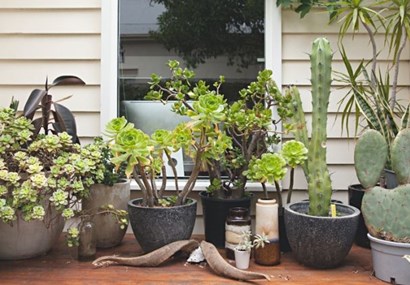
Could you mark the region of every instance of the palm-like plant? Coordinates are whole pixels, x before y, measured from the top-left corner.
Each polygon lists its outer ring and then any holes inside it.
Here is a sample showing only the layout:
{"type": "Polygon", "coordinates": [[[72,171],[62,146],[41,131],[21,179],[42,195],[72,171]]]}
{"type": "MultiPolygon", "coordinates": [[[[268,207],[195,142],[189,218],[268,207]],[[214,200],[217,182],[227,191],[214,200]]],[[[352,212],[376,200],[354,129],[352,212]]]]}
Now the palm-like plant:
{"type": "MultiPolygon", "coordinates": [[[[397,100],[398,84],[398,78],[400,67],[400,60],[402,52],[407,42],[410,31],[410,4],[409,0],[378,1],[371,3],[361,0],[349,0],[347,1],[336,1],[327,4],[333,12],[331,16],[331,23],[340,19],[339,41],[342,58],[346,69],[346,73],[338,73],[339,80],[348,86],[349,90],[339,103],[339,110],[343,105],[342,118],[342,126],[349,132],[348,124],[350,115],[354,112],[355,122],[355,134],[357,134],[360,120],[364,117],[365,127],[378,130],[390,145],[400,129],[408,127],[409,107],[402,104],[397,100]],[[368,34],[372,49],[372,58],[367,62],[363,59],[356,69],[353,68],[342,43],[344,37],[351,29],[355,34],[360,28],[364,28],[368,34]],[[384,77],[378,65],[378,58],[379,52],[375,38],[378,32],[384,32],[385,42],[389,42],[389,52],[392,58],[389,69],[393,76],[391,81],[388,71],[384,77]]],[[[391,167],[389,158],[386,167],[391,167]]]]}

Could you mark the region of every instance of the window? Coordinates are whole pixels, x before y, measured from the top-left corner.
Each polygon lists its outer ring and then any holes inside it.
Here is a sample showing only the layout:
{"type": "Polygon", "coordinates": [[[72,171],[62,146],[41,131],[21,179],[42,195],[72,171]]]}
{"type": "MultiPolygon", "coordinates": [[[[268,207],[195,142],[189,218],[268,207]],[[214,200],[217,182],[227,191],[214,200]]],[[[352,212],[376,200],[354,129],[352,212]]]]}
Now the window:
{"type": "MultiPolygon", "coordinates": [[[[185,49],[190,49],[189,44],[181,46],[178,53],[174,49],[168,50],[164,45],[172,46],[172,33],[179,30],[173,28],[166,19],[171,18],[169,13],[188,13],[182,9],[167,9],[162,3],[166,1],[131,0],[111,1],[103,1],[102,26],[103,47],[102,56],[102,97],[101,124],[102,128],[111,117],[126,114],[126,101],[133,101],[132,106],[137,106],[146,92],[151,73],[155,73],[165,76],[169,74],[166,64],[169,59],[178,59],[183,65],[187,62],[194,66],[196,77],[213,82],[221,75],[225,76],[226,82],[222,91],[230,100],[234,100],[238,90],[242,88],[255,79],[258,71],[266,67],[274,70],[275,78],[280,83],[281,42],[280,11],[276,9],[274,1],[265,0],[253,1],[185,1],[192,2],[200,11],[199,3],[229,5],[221,12],[222,8],[217,8],[214,13],[219,12],[218,17],[212,21],[211,16],[205,13],[208,23],[204,30],[193,26],[203,24],[203,20],[193,23],[196,18],[202,17],[205,12],[196,17],[188,17],[191,22],[187,23],[181,31],[188,34],[189,30],[200,32],[200,42],[192,40],[194,49],[198,46],[202,48],[198,53],[209,53],[210,57],[200,58],[191,58],[184,53],[185,49]],[[238,46],[246,46],[253,41],[255,45],[251,47],[246,51],[252,56],[245,57],[246,50],[238,51],[234,50],[221,55],[218,46],[218,36],[229,38],[238,46]],[[250,11],[241,11],[237,3],[248,3],[254,2],[253,6],[248,7],[250,11]],[[164,31],[167,27],[169,31],[162,39],[153,36],[152,32],[164,31]],[[252,29],[261,28],[265,35],[252,33],[252,29]],[[253,22],[245,24],[243,14],[251,18],[253,22]],[[240,21],[230,20],[226,15],[235,15],[240,21]],[[118,27],[118,38],[113,39],[116,23],[118,27]],[[118,87],[117,97],[113,98],[114,85],[118,87]],[[229,55],[239,55],[241,51],[243,56],[229,57],[229,55]],[[162,16],[163,21],[159,24],[158,17],[162,16]],[[104,46],[104,42],[109,43],[111,48],[104,46]],[[112,71],[113,66],[118,66],[118,70],[112,71]],[[110,75],[106,75],[108,66],[110,70],[110,75]],[[213,22],[217,22],[214,26],[208,24],[213,22]],[[111,54],[117,50],[115,57],[111,54]],[[112,78],[115,73],[117,80],[112,78]],[[117,42],[115,48],[112,42],[117,42]],[[214,45],[215,51],[211,50],[214,45]],[[211,56],[216,53],[216,57],[211,56]],[[112,36],[103,36],[108,34],[112,36]]],[[[185,18],[179,15],[173,17],[185,18]]]]}

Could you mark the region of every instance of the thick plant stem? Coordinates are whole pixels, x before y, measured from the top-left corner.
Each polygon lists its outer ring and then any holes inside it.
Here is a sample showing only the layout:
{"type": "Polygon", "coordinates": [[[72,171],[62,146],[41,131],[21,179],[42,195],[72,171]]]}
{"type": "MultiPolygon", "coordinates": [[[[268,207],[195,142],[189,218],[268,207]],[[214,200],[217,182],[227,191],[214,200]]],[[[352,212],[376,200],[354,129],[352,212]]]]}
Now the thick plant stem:
{"type": "Polygon", "coordinates": [[[308,150],[308,169],[309,177],[308,181],[309,203],[309,214],[316,216],[327,216],[328,214],[332,192],[329,172],[327,167],[326,152],[327,128],[327,113],[329,101],[331,81],[331,63],[333,54],[328,41],[322,37],[314,41],[312,48],[312,54],[310,55],[311,67],[312,101],[312,132],[311,139],[308,150]]]}
{"type": "Polygon", "coordinates": [[[279,183],[275,180],[274,182],[277,194],[278,207],[281,208],[282,208],[283,204],[282,199],[281,191],[279,183]]]}
{"type": "MultiPolygon", "coordinates": [[[[307,130],[306,121],[302,104],[299,91],[295,86],[291,86],[286,92],[291,94],[294,99],[295,103],[292,110],[294,114],[292,118],[292,122],[295,126],[295,130],[294,133],[295,139],[301,142],[308,148],[309,144],[308,134],[307,130]]],[[[308,160],[304,160],[306,161],[301,165],[305,176],[307,180],[309,176],[308,173],[308,160]]]]}
{"type": "Polygon", "coordinates": [[[295,169],[293,168],[291,168],[290,178],[290,182],[288,192],[287,199],[287,203],[288,205],[291,201],[292,193],[293,193],[294,177],[294,173],[295,169]]]}

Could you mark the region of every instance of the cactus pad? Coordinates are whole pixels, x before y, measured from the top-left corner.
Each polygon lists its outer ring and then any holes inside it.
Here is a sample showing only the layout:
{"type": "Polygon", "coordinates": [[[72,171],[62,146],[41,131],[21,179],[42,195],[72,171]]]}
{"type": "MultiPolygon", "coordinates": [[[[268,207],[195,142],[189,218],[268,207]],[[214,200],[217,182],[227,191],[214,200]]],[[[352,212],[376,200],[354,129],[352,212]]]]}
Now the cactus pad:
{"type": "Polygon", "coordinates": [[[397,178],[399,184],[410,184],[410,129],[405,129],[401,131],[396,137],[391,147],[391,153],[392,167],[396,174],[397,178]]]}
{"type": "Polygon", "coordinates": [[[356,145],[354,154],[354,158],[356,173],[359,180],[363,187],[367,189],[367,188],[375,186],[379,180],[386,163],[388,154],[388,146],[384,138],[378,131],[372,130],[368,130],[361,136],[356,145]]]}
{"type": "Polygon", "coordinates": [[[393,170],[395,171],[400,185],[393,189],[386,189],[378,186],[374,187],[385,165],[388,147],[382,135],[376,131],[372,130],[368,131],[361,137],[356,145],[355,152],[355,162],[356,172],[360,182],[367,190],[363,197],[361,208],[365,222],[370,234],[374,237],[397,242],[403,242],[410,243],[410,153],[410,129],[404,129],[398,133],[391,147],[391,154],[393,170]]]}
{"type": "Polygon", "coordinates": [[[410,209],[409,205],[410,201],[410,185],[402,185],[393,190],[385,189],[377,186],[366,192],[363,198],[361,209],[365,220],[365,222],[370,234],[375,237],[398,242],[410,242],[410,209]]]}

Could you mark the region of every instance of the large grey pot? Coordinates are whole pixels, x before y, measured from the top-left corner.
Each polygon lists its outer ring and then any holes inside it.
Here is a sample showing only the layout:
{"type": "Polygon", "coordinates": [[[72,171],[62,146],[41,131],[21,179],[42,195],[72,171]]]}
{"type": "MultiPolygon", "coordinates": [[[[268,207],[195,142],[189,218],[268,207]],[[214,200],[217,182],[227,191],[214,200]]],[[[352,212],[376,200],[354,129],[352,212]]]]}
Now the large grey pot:
{"type": "Polygon", "coordinates": [[[27,222],[23,220],[20,216],[10,225],[0,221],[0,260],[14,260],[30,258],[46,254],[53,246],[59,237],[64,227],[65,222],[61,215],[57,214],[53,209],[46,212],[45,221],[34,220],[27,222]]]}
{"type": "MultiPolygon", "coordinates": [[[[86,212],[94,213],[98,212],[100,207],[108,205],[113,205],[115,209],[118,209],[127,211],[127,206],[130,199],[130,180],[125,180],[122,182],[116,183],[112,186],[101,184],[95,184],[90,187],[90,195],[88,199],[83,200],[82,209],[88,211],[86,212]]],[[[116,216],[112,214],[100,214],[92,216],[92,220],[95,224],[96,235],[97,243],[96,242],[98,248],[107,248],[115,246],[121,243],[127,228],[121,229],[116,216]]]]}
{"type": "Polygon", "coordinates": [[[309,202],[300,202],[296,203],[285,205],[285,223],[288,240],[295,258],[301,263],[305,265],[317,268],[332,268],[338,266],[344,259],[350,250],[354,240],[358,224],[360,211],[352,206],[340,204],[335,204],[337,213],[342,215],[335,218],[329,217],[319,217],[307,215],[309,202]]]}
{"type": "Polygon", "coordinates": [[[369,233],[368,235],[371,246],[373,267],[376,277],[386,282],[389,282],[393,284],[401,284],[406,285],[410,284],[410,265],[409,261],[402,257],[405,255],[410,255],[410,243],[400,243],[383,240],[373,237],[369,233]]]}
{"type": "Polygon", "coordinates": [[[189,203],[181,206],[169,207],[149,207],[141,206],[142,198],[129,200],[128,207],[130,221],[134,235],[145,253],[150,252],[174,241],[190,239],[194,226],[196,217],[197,201],[193,199],[189,199],[189,203]]]}

